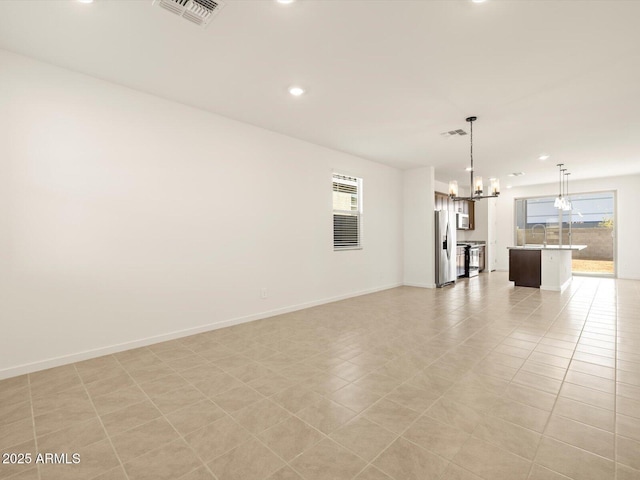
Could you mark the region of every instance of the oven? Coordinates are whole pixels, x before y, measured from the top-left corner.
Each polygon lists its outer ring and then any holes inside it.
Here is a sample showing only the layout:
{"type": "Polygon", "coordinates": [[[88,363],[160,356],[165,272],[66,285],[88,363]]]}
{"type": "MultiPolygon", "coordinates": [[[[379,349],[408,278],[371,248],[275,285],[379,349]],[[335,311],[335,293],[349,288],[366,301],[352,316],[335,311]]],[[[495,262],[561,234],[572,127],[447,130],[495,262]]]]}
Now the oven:
{"type": "Polygon", "coordinates": [[[478,276],[479,272],[480,262],[480,248],[477,246],[469,245],[466,250],[465,267],[467,277],[473,277],[478,276]]]}

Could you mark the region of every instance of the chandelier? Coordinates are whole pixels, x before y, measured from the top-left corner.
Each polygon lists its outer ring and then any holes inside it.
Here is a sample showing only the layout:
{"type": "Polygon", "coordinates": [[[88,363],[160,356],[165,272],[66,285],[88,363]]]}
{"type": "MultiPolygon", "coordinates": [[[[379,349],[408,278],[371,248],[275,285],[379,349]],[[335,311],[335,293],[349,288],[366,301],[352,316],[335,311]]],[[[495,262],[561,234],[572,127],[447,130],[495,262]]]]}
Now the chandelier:
{"type": "Polygon", "coordinates": [[[490,194],[486,195],[483,195],[484,191],[483,180],[481,176],[474,177],[473,148],[473,122],[477,120],[477,117],[473,116],[466,118],[465,120],[470,123],[470,168],[466,169],[470,172],[470,190],[471,195],[467,197],[460,197],[458,190],[458,182],[452,179],[449,183],[449,196],[454,200],[469,200],[473,201],[485,198],[496,198],[500,195],[499,179],[495,178],[490,178],[490,194]]]}

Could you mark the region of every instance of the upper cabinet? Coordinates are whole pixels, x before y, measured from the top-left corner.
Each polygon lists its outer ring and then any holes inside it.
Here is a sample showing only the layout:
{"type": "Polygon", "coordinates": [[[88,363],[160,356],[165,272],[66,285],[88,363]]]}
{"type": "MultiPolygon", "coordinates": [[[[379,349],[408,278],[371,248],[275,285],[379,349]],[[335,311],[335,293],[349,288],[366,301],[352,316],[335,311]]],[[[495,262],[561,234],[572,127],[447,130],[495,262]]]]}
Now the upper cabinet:
{"type": "Polygon", "coordinates": [[[469,216],[469,230],[474,230],[475,226],[475,202],[466,200],[454,201],[447,194],[439,192],[435,192],[435,211],[442,210],[454,211],[457,213],[463,213],[469,216]]]}
{"type": "Polygon", "coordinates": [[[469,221],[469,226],[468,230],[474,230],[475,226],[475,202],[470,200],[462,200],[458,201],[455,201],[454,204],[455,211],[458,213],[462,213],[468,215],[469,221]]]}
{"type": "Polygon", "coordinates": [[[453,200],[447,194],[439,192],[435,192],[435,211],[441,210],[456,211],[455,209],[453,200]]]}

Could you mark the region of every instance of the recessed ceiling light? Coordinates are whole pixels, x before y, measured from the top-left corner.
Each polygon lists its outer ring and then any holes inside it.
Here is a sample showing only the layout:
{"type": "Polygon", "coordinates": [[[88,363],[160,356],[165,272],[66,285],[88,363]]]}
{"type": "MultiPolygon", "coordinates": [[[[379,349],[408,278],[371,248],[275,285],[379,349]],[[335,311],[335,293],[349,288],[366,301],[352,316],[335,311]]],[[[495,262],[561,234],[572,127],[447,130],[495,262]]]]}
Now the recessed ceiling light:
{"type": "Polygon", "coordinates": [[[544,154],[539,156],[539,160],[544,161],[550,158],[550,155],[546,154],[544,154]]]}
{"type": "Polygon", "coordinates": [[[509,174],[508,175],[508,176],[513,177],[517,177],[525,175],[524,172],[514,172],[509,174]]]}
{"type": "Polygon", "coordinates": [[[88,4],[93,3],[94,0],[76,0],[80,3],[88,4]]]}
{"type": "Polygon", "coordinates": [[[471,167],[467,167],[465,170],[468,172],[471,172],[472,170],[472,168],[471,167]]]}
{"type": "Polygon", "coordinates": [[[302,88],[298,86],[293,86],[289,88],[289,93],[294,96],[300,96],[304,94],[305,92],[306,91],[302,88]]]}
{"type": "Polygon", "coordinates": [[[472,0],[473,3],[483,3],[487,0],[472,0]]]}
{"type": "Polygon", "coordinates": [[[278,2],[276,3],[285,4],[291,4],[295,2],[297,0],[275,0],[278,2]]]}
{"type": "Polygon", "coordinates": [[[511,189],[513,187],[511,185],[507,185],[506,187],[507,189],[511,189]]]}

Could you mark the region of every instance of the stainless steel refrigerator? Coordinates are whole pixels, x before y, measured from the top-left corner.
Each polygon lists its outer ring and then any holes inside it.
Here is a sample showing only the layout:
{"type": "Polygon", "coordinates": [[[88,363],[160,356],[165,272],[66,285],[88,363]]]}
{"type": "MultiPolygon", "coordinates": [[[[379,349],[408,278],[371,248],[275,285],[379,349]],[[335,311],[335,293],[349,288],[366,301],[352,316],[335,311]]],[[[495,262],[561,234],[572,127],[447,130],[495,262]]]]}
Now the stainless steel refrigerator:
{"type": "Polygon", "coordinates": [[[448,284],[456,281],[456,223],[455,212],[444,210],[435,211],[435,242],[436,246],[435,257],[435,282],[437,287],[441,287],[448,284]]]}

